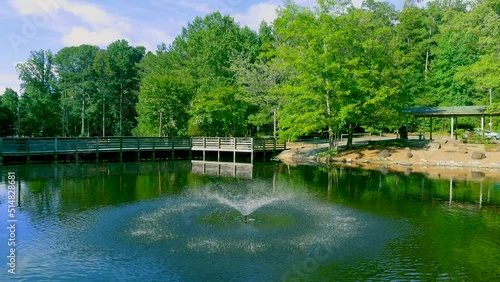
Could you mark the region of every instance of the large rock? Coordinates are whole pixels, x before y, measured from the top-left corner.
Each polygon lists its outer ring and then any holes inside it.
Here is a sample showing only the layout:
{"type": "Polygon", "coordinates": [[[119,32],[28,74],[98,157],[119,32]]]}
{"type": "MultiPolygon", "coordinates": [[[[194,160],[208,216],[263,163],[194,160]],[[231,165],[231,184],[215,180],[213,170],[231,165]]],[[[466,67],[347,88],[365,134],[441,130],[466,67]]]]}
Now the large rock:
{"type": "Polygon", "coordinates": [[[427,145],[428,150],[439,150],[441,148],[441,144],[437,142],[432,142],[427,145]]]}
{"type": "Polygon", "coordinates": [[[386,150],[383,150],[377,154],[377,157],[381,159],[390,157],[390,153],[386,150]]]}
{"type": "Polygon", "coordinates": [[[471,156],[472,159],[479,160],[486,158],[486,157],[485,153],[477,151],[474,151],[471,156]]]}

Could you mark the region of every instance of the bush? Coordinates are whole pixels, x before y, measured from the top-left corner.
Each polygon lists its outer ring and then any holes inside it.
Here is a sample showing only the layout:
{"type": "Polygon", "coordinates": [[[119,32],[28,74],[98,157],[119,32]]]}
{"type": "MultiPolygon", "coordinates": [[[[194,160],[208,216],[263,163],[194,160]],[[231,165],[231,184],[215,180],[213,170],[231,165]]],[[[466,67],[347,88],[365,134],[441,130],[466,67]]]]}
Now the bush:
{"type": "Polygon", "coordinates": [[[330,150],[324,151],[319,153],[318,155],[319,157],[323,157],[332,158],[338,155],[338,153],[339,153],[337,149],[332,149],[330,150]]]}
{"type": "Polygon", "coordinates": [[[482,135],[477,134],[473,134],[469,141],[470,143],[477,144],[493,144],[494,142],[492,140],[488,139],[482,135]]]}

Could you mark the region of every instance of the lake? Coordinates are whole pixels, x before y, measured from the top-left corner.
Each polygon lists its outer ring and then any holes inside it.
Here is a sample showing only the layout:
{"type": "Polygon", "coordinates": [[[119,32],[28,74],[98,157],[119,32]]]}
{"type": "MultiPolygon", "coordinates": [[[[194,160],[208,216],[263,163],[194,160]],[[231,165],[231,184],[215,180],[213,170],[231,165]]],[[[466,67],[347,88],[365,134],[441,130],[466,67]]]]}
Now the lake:
{"type": "Polygon", "coordinates": [[[1,167],[0,196],[0,221],[3,226],[0,239],[0,281],[336,281],[418,281],[452,280],[479,281],[500,280],[500,181],[486,178],[481,175],[467,180],[429,179],[419,174],[391,173],[384,169],[368,170],[306,166],[291,167],[280,163],[269,163],[234,166],[230,164],[218,165],[187,161],[180,162],[23,166],[1,167]],[[9,187],[9,179],[16,183],[9,187]]]}

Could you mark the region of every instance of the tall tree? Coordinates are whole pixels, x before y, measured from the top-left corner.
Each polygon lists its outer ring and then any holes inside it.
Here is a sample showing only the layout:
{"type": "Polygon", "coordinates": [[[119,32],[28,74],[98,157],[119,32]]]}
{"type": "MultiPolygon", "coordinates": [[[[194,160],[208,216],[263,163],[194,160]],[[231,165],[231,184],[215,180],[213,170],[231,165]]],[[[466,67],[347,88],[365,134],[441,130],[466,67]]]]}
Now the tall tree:
{"type": "Polygon", "coordinates": [[[60,120],[59,94],[57,88],[57,81],[54,72],[54,57],[51,51],[39,50],[41,51],[32,51],[30,56],[27,61],[16,66],[21,82],[21,89],[23,93],[20,100],[21,112],[21,134],[28,136],[54,136],[58,135],[62,132],[60,120]]]}
{"type": "Polygon", "coordinates": [[[165,70],[160,73],[151,73],[144,77],[141,82],[141,87],[139,95],[139,100],[136,108],[138,115],[138,125],[135,131],[135,135],[148,136],[186,136],[189,117],[188,110],[194,91],[192,81],[186,71],[165,70]]]}
{"type": "Polygon", "coordinates": [[[479,58],[474,63],[458,67],[454,78],[463,84],[468,85],[472,84],[478,93],[473,97],[476,102],[480,104],[489,104],[489,95],[484,93],[492,93],[500,91],[500,80],[497,78],[500,77],[500,45],[500,25],[497,23],[500,22],[500,3],[497,1],[490,0],[486,1],[481,1],[468,12],[465,21],[471,24],[462,26],[462,29],[467,36],[477,38],[476,44],[473,48],[479,58]]]}
{"type": "Polygon", "coordinates": [[[396,115],[394,108],[399,97],[393,68],[392,45],[393,24],[395,13],[394,9],[386,4],[378,4],[368,1],[364,9],[357,9],[329,1],[318,1],[318,6],[315,11],[292,4],[287,5],[280,13],[274,25],[279,39],[276,59],[282,59],[284,69],[289,69],[290,83],[281,88],[286,100],[280,118],[280,126],[284,127],[284,136],[292,139],[302,135],[327,129],[330,137],[331,146],[335,145],[335,133],[347,128],[349,132],[348,148],[352,143],[352,132],[356,126],[366,124],[375,117],[382,118],[396,115]]]}
{"type": "Polygon", "coordinates": [[[77,135],[84,136],[89,134],[90,130],[90,121],[94,113],[89,111],[93,105],[93,98],[96,94],[95,82],[96,78],[93,66],[95,58],[100,49],[97,46],[85,45],[74,47],[66,47],[60,50],[55,56],[55,64],[61,96],[63,135],[77,135]],[[69,130],[72,128],[79,128],[79,133],[75,130],[69,130]],[[75,123],[79,120],[79,124],[75,123]]]}
{"type": "Polygon", "coordinates": [[[12,88],[7,88],[2,96],[0,96],[0,136],[13,136],[17,134],[18,124],[17,118],[17,114],[19,102],[18,94],[12,88]]]}
{"type": "Polygon", "coordinates": [[[177,59],[179,66],[188,70],[195,81],[199,89],[199,93],[205,93],[215,88],[234,84],[234,72],[230,69],[231,63],[231,58],[236,54],[246,54],[251,53],[254,59],[258,53],[258,39],[256,34],[248,28],[240,28],[230,16],[222,16],[218,11],[202,18],[198,17],[185,28],[183,28],[181,33],[174,41],[170,50],[177,59]]]}
{"type": "Polygon", "coordinates": [[[145,48],[141,46],[137,47],[130,46],[126,40],[121,40],[111,43],[107,48],[106,55],[107,57],[105,61],[107,65],[105,66],[109,75],[114,78],[108,84],[110,88],[110,99],[109,103],[112,115],[115,121],[113,128],[114,134],[119,136],[130,135],[137,124],[135,106],[138,100],[139,82],[138,72],[139,72],[138,64],[145,55],[145,48]]]}
{"type": "Polygon", "coordinates": [[[196,136],[243,136],[247,129],[248,110],[249,106],[246,102],[241,99],[242,94],[239,88],[232,86],[228,86],[215,89],[205,94],[198,95],[193,103],[194,105],[190,110],[192,117],[189,126],[189,134],[196,136]]]}

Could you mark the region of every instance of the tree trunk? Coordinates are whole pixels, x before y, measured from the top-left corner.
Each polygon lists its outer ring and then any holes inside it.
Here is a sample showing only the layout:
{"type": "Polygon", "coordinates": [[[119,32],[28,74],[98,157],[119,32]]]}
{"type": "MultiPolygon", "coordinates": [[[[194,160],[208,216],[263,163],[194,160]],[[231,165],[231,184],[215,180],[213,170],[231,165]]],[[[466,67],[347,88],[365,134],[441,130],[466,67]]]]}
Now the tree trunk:
{"type": "Polygon", "coordinates": [[[336,146],[334,146],[335,141],[336,137],[337,136],[334,136],[333,128],[330,126],[328,126],[328,136],[329,148],[330,150],[334,148],[336,148],[336,146]]]}
{"type": "Polygon", "coordinates": [[[105,99],[103,96],[103,106],[102,121],[102,136],[105,137],[105,99]]]}
{"type": "MultiPolygon", "coordinates": [[[[326,93],[325,97],[326,107],[326,115],[329,124],[330,122],[331,122],[331,111],[330,94],[330,90],[327,90],[326,93]]],[[[329,148],[330,150],[333,149],[334,141],[334,134],[332,126],[330,124],[328,126],[328,136],[329,148]]],[[[329,85],[329,80],[327,79],[325,79],[326,85],[329,85]]]]}
{"type": "MultiPolygon", "coordinates": [[[[429,64],[429,56],[430,48],[430,44],[429,42],[426,49],[426,53],[425,70],[425,79],[427,79],[428,70],[429,64]]],[[[432,27],[430,27],[429,30],[429,41],[432,37],[432,27]]]]}
{"type": "Polygon", "coordinates": [[[123,84],[121,81],[120,86],[120,105],[119,122],[119,130],[120,136],[123,136],[122,128],[123,114],[123,84]]]}
{"type": "Polygon", "coordinates": [[[353,143],[353,138],[354,128],[353,124],[349,124],[348,137],[346,149],[350,150],[354,147],[352,145],[353,143]]]}
{"type": "Polygon", "coordinates": [[[81,129],[80,136],[84,136],[85,132],[85,104],[84,95],[82,98],[82,104],[81,121],[81,129]]]}

